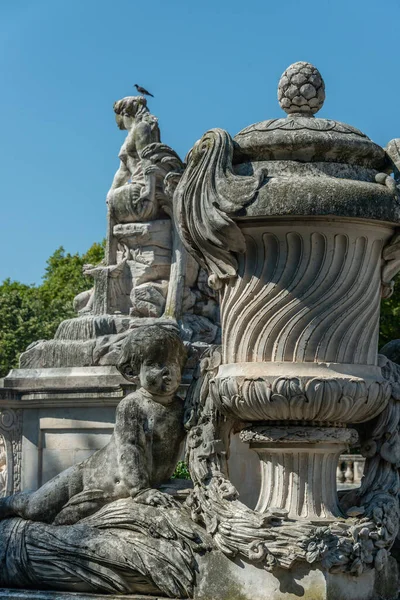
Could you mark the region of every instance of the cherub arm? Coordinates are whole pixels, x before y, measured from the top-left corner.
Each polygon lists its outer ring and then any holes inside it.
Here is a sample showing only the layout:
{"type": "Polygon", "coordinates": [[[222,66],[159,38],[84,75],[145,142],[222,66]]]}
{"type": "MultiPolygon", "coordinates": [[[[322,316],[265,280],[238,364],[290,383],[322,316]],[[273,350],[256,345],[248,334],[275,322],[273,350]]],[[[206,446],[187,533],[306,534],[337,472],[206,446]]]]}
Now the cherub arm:
{"type": "Polygon", "coordinates": [[[118,462],[121,476],[123,482],[128,489],[131,496],[134,497],[142,490],[150,488],[150,478],[149,467],[147,457],[152,448],[147,448],[144,426],[144,416],[139,407],[138,398],[133,398],[129,396],[121,401],[117,408],[116,414],[115,435],[118,462]]]}

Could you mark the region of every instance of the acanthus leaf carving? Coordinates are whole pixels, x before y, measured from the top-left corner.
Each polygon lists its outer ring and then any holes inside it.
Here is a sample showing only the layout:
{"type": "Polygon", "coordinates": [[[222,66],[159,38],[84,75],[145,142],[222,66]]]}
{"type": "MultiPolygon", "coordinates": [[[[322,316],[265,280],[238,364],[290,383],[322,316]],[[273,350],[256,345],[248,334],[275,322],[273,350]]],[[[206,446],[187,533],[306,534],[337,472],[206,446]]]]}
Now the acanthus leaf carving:
{"type": "Polygon", "coordinates": [[[178,230],[187,249],[210,274],[209,284],[218,289],[224,281],[236,276],[238,264],[235,254],[244,253],[246,246],[244,236],[232,218],[232,214],[243,208],[253,201],[265,177],[265,171],[261,169],[252,176],[239,176],[234,173],[232,164],[234,143],[230,135],[222,129],[217,128],[207,131],[195,145],[189,154],[187,167],[175,191],[174,200],[176,208],[175,216],[178,230]]]}
{"type": "Polygon", "coordinates": [[[391,388],[390,382],[384,380],[367,382],[361,378],[345,379],[331,379],[283,377],[270,381],[264,377],[252,378],[227,376],[211,378],[209,383],[210,393],[217,408],[227,416],[245,421],[284,421],[288,420],[311,421],[330,423],[353,423],[373,418],[383,410],[390,396],[391,388]]]}

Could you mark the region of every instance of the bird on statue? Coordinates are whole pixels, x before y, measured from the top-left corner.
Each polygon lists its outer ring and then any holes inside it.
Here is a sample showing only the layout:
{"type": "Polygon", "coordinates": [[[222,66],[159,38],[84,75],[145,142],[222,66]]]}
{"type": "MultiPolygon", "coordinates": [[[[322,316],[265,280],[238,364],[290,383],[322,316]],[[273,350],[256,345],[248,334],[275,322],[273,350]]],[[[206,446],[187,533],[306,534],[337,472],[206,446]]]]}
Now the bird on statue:
{"type": "Polygon", "coordinates": [[[154,97],[153,95],[144,88],[138,85],[139,84],[134,84],[134,85],[139,93],[143,95],[147,95],[153,97],[154,97]]]}

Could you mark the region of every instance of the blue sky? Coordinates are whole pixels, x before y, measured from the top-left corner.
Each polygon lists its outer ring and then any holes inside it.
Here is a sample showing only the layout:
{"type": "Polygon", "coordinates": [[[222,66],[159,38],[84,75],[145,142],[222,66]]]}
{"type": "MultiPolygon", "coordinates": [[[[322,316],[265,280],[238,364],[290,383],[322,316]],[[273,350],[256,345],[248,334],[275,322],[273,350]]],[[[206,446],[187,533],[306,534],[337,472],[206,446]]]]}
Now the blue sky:
{"type": "Polygon", "coordinates": [[[300,59],[314,63],[325,78],[327,98],[319,116],[333,118],[356,126],[381,145],[400,135],[400,87],[399,66],[400,0],[346,0],[325,1],[213,0],[0,0],[0,187],[1,209],[0,249],[0,281],[7,277],[27,283],[40,283],[47,257],[62,244],[68,252],[83,252],[94,242],[103,239],[106,229],[105,197],[118,164],[117,155],[124,136],[116,127],[112,107],[114,100],[134,93],[134,82],[147,87],[155,96],[148,105],[159,119],[163,141],[173,147],[182,157],[207,129],[218,126],[226,129],[233,135],[248,124],[282,115],[276,99],[277,80],[288,65],[300,59]]]}

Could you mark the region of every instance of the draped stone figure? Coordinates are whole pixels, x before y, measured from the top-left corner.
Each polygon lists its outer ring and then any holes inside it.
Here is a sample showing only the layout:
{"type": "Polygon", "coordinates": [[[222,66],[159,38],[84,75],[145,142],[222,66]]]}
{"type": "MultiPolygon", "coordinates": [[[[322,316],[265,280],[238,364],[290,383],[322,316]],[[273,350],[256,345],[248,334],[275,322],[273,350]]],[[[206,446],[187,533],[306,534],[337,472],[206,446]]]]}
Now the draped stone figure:
{"type": "Polygon", "coordinates": [[[93,286],[75,297],[74,305],[79,317],[61,322],[53,340],[35,342],[20,357],[21,368],[52,368],[101,365],[115,365],[122,340],[132,328],[140,326],[142,319],[158,320],[165,317],[180,321],[186,339],[191,342],[210,343],[219,340],[219,313],[215,295],[204,280],[204,274],[194,260],[186,254],[173,223],[173,192],[185,166],[174,150],[161,142],[158,120],[148,109],[146,99],[141,96],[128,96],[114,103],[114,111],[118,128],[128,132],[119,152],[120,163],[107,196],[107,235],[105,260],[99,265],[84,265],[84,274],[93,278],[93,286]]]}

